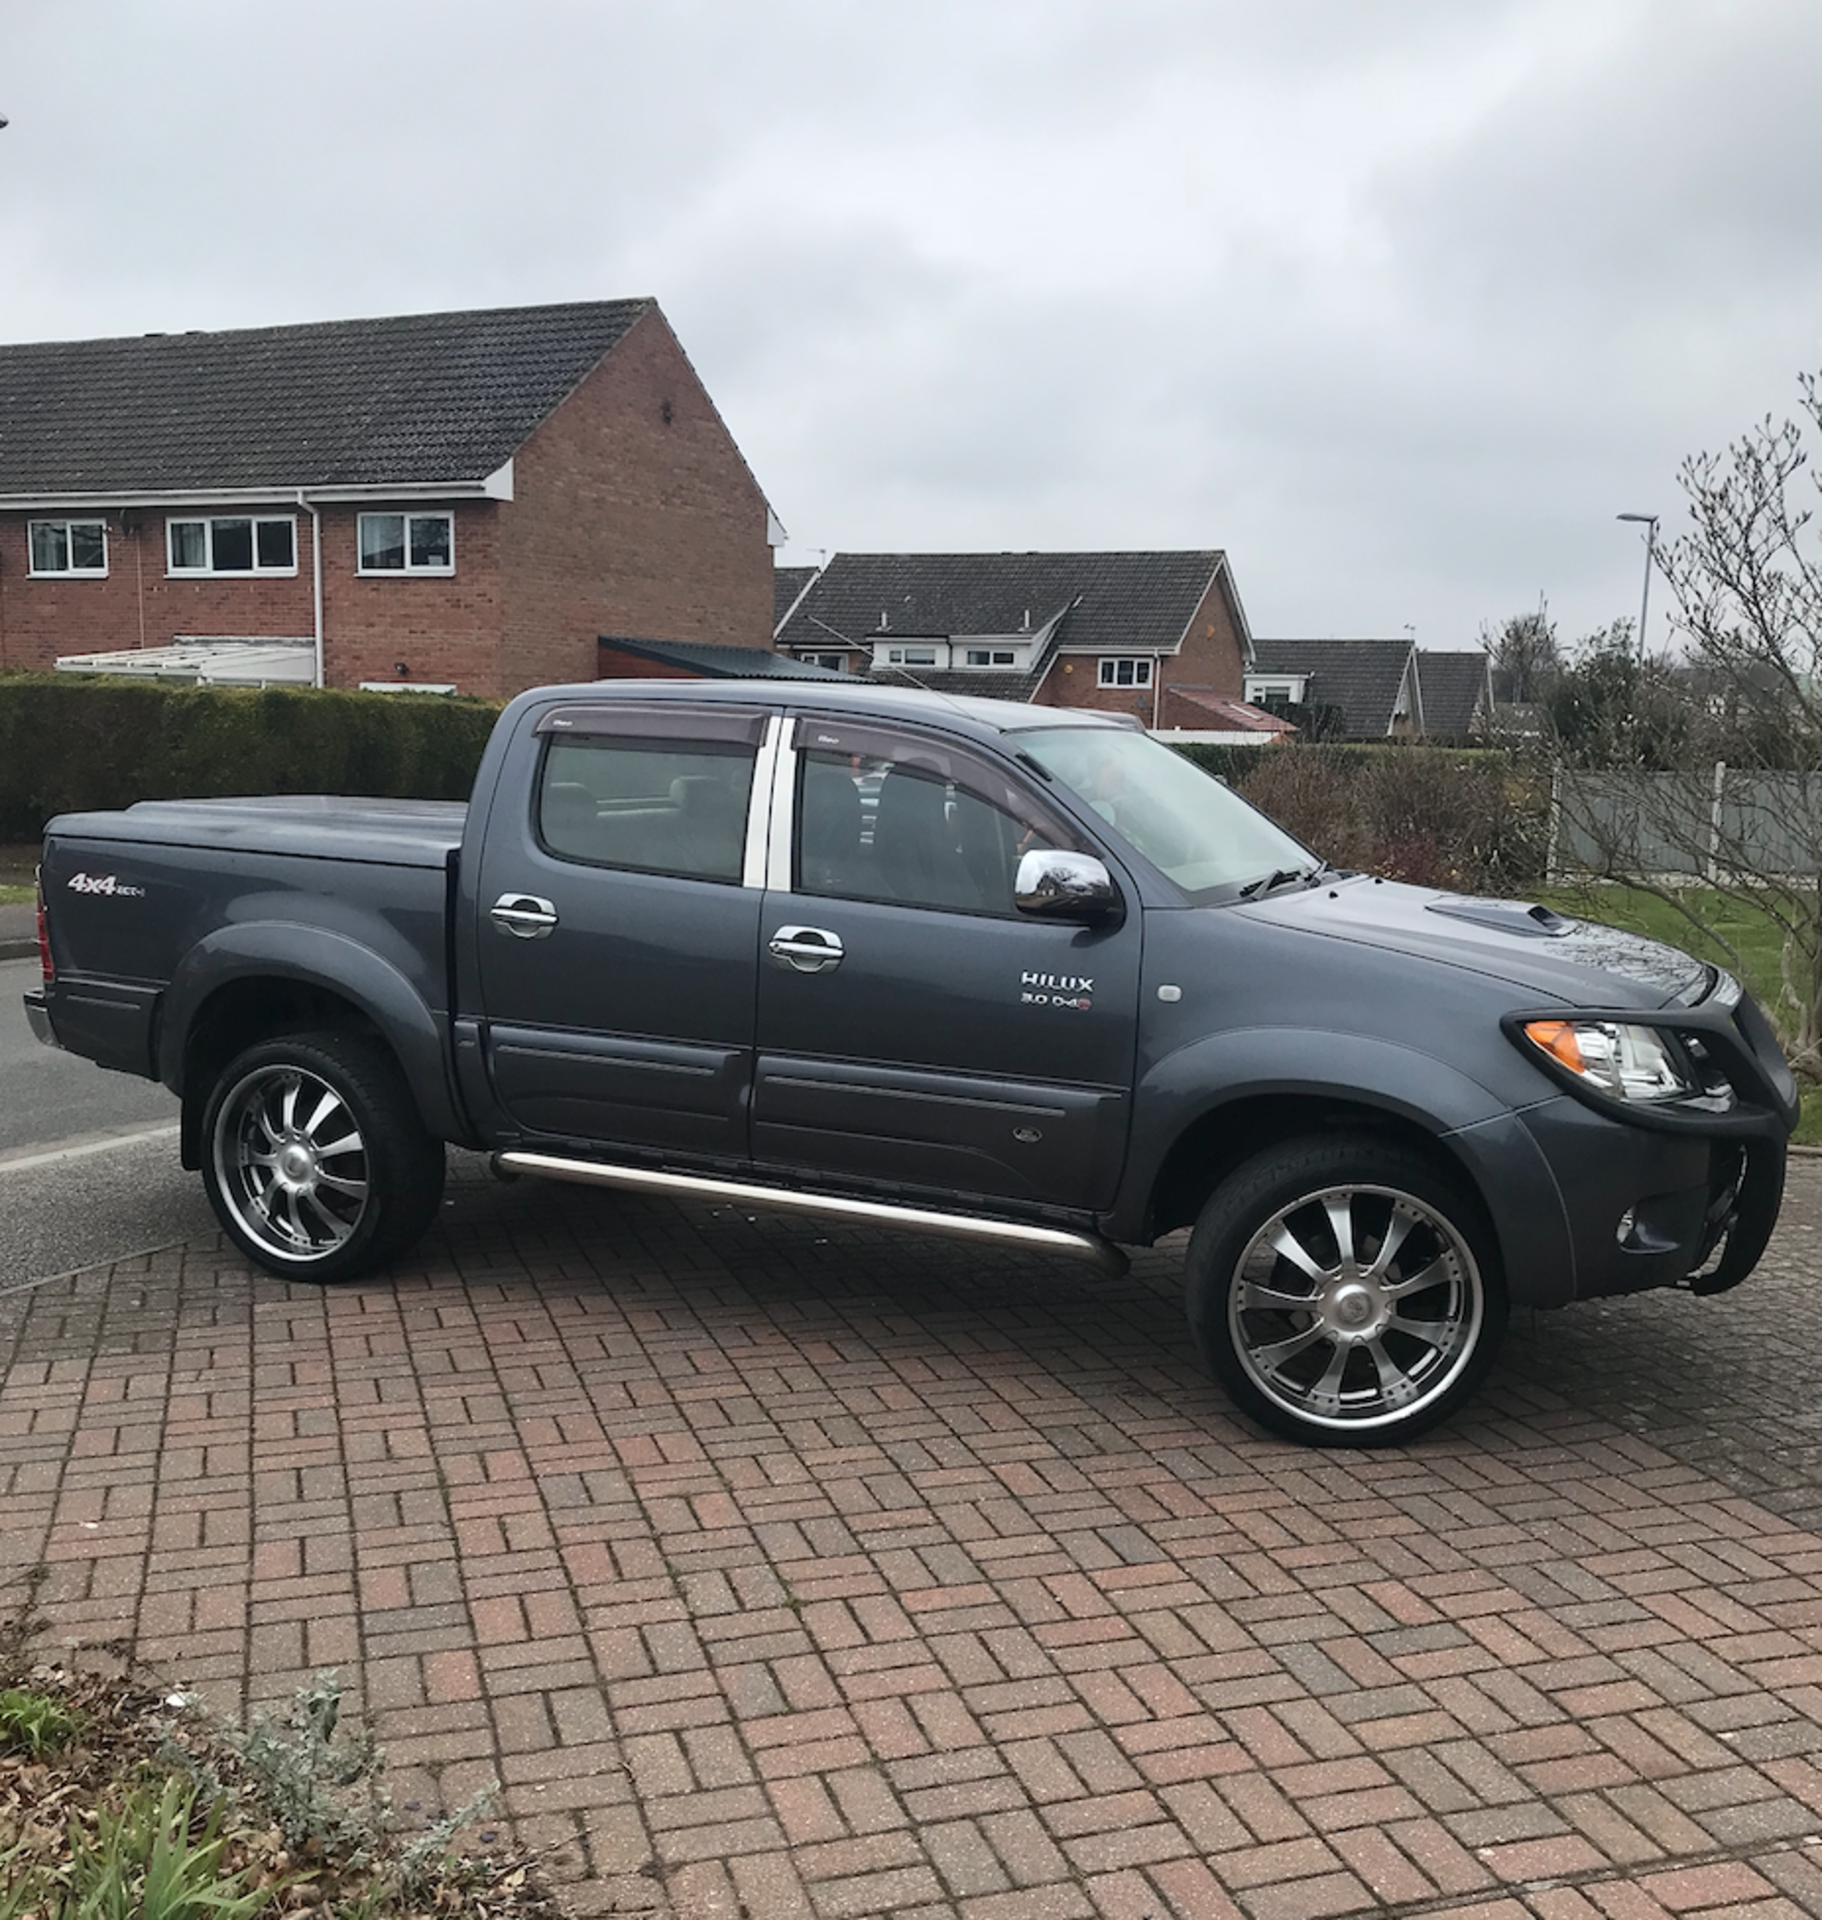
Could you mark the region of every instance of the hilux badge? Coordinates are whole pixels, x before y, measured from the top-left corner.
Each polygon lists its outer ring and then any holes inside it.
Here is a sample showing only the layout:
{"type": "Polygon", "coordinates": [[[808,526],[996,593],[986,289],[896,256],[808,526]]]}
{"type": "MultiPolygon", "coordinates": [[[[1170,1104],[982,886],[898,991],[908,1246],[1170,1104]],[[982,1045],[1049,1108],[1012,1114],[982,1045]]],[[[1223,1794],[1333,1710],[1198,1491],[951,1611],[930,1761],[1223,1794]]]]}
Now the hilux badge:
{"type": "Polygon", "coordinates": [[[1021,975],[1020,1004],[1059,1007],[1083,1011],[1092,1010],[1093,977],[1052,974],[1048,972],[1025,970],[1021,975]]]}

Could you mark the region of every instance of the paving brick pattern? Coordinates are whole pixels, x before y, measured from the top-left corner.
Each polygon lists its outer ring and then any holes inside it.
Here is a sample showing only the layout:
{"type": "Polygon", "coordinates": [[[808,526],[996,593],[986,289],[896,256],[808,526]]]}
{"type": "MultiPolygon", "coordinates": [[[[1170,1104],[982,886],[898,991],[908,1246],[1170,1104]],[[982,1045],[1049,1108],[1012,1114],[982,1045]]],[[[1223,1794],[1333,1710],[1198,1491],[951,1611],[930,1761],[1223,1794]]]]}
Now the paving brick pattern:
{"type": "Polygon", "coordinates": [[[262,1279],[208,1241],[0,1295],[0,1575],[46,1561],[53,1639],[122,1643],[227,1711],[281,1700],[318,1668],[337,1667],[392,1757],[398,1798],[428,1808],[495,1778],[521,1838],[547,1851],[576,1911],[785,1920],[1170,1920],[1319,1920],[1366,1913],[1547,1920],[1822,1914],[1822,1418],[1812,1357],[1822,1353],[1822,1162],[1802,1162],[1768,1271],[1725,1300],[1651,1297],[1522,1323],[1483,1402],[1408,1452],[1314,1454],[1266,1440],[1233,1417],[1194,1359],[1181,1323],[1175,1248],[1147,1256],[1117,1285],[1047,1262],[719,1209],[464,1178],[417,1265],[388,1282],[317,1292],[262,1279]]]}

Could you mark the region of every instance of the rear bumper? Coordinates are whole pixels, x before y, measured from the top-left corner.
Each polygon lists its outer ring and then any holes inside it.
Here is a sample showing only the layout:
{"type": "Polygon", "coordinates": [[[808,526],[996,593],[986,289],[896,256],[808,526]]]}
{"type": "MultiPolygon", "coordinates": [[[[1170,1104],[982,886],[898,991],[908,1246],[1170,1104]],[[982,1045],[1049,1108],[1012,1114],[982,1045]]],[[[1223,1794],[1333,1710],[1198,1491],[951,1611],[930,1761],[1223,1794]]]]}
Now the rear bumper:
{"type": "Polygon", "coordinates": [[[23,997],[27,1020],[35,1039],[49,1047],[61,1049],[61,1043],[56,1034],[43,990],[30,990],[23,997]]]}

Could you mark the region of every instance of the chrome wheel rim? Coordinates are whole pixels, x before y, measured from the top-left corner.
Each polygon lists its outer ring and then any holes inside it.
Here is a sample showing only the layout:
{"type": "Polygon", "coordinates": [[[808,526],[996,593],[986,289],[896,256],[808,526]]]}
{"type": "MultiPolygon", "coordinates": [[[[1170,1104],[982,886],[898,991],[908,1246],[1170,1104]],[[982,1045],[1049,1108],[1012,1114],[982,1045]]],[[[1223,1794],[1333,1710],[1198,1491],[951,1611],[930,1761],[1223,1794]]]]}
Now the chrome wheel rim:
{"type": "Polygon", "coordinates": [[[1384,1186],[1342,1185],[1315,1191],[1276,1211],[1253,1235],[1236,1266],[1228,1297],[1228,1327],[1240,1366],[1261,1394],[1300,1421],[1328,1429],[1366,1431],[1406,1422],[1449,1390],[1474,1355],[1485,1316],[1485,1293],[1479,1269],[1467,1242],[1445,1216],[1408,1193],[1384,1186]]]}
{"type": "Polygon", "coordinates": [[[360,1226],[372,1195],[368,1150],[353,1112],[332,1084],[297,1066],[275,1065],[255,1069],[232,1087],[219,1108],[211,1147],[218,1187],[241,1230],[270,1258],[304,1264],[321,1260],[343,1246],[360,1226]]]}

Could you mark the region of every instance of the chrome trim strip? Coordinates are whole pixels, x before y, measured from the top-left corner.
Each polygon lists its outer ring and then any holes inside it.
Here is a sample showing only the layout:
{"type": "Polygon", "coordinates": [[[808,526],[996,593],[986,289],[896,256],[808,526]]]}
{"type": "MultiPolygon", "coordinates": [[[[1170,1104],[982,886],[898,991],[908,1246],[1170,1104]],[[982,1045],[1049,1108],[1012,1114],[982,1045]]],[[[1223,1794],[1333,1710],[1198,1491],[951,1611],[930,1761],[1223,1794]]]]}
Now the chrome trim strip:
{"type": "Polygon", "coordinates": [[[795,749],[796,719],[786,716],[781,719],[766,855],[766,884],[774,892],[790,892],[792,883],[792,849],[797,755],[795,749]]]}
{"type": "Polygon", "coordinates": [[[1128,1264],[1125,1254],[1112,1243],[1096,1235],[1059,1228],[1028,1225],[907,1206],[784,1189],[708,1177],[683,1175],[642,1167],[576,1160],[523,1150],[507,1150],[493,1156],[497,1165],[505,1170],[567,1181],[685,1197],[721,1200],[848,1219],[855,1222],[933,1232],[962,1238],[983,1240],[1087,1261],[1109,1278],[1124,1275],[1128,1264]]]}
{"type": "Polygon", "coordinates": [[[788,721],[784,716],[773,715],[768,718],[765,732],[756,754],[741,877],[742,888],[763,889],[767,884],[771,821],[778,760],[788,721]]]}

